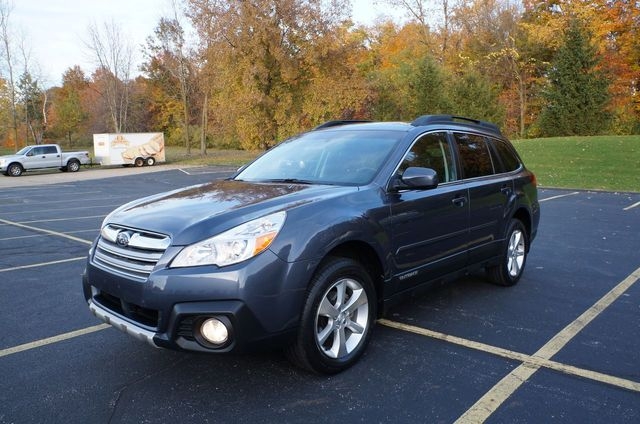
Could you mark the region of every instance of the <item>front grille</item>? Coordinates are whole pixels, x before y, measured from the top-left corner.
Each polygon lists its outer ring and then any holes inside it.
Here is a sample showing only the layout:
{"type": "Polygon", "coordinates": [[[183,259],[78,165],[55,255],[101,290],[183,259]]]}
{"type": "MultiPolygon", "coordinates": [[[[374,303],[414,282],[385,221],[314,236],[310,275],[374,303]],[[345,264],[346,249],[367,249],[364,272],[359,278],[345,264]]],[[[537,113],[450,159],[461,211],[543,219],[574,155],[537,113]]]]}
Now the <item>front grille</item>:
{"type": "Polygon", "coordinates": [[[110,225],[103,228],[94,253],[93,260],[94,264],[108,271],[143,281],[147,278],[166,249],[170,244],[169,236],[116,226],[110,225]]]}
{"type": "Polygon", "coordinates": [[[159,312],[156,310],[145,308],[135,304],[126,302],[117,297],[104,292],[99,292],[94,296],[93,300],[103,307],[114,312],[119,315],[124,316],[134,321],[147,327],[152,330],[157,330],[159,323],[159,312]]]}

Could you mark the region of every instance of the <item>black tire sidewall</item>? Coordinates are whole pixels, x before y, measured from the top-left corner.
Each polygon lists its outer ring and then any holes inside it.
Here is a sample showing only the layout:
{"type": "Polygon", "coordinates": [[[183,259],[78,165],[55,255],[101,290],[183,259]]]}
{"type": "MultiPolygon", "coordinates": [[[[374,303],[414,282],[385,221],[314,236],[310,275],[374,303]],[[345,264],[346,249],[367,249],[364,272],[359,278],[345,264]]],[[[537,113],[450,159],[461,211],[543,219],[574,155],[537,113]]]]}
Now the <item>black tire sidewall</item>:
{"type": "Polygon", "coordinates": [[[375,291],[371,277],[359,263],[349,258],[333,258],[326,262],[318,271],[312,280],[302,317],[297,343],[305,360],[307,367],[316,372],[324,374],[331,374],[339,372],[353,365],[363,353],[369,341],[376,318],[376,298],[375,291]],[[355,349],[343,358],[336,359],[326,356],[316,342],[315,330],[317,310],[327,290],[340,279],[347,277],[359,282],[367,295],[369,308],[367,327],[363,338],[355,349]]]}

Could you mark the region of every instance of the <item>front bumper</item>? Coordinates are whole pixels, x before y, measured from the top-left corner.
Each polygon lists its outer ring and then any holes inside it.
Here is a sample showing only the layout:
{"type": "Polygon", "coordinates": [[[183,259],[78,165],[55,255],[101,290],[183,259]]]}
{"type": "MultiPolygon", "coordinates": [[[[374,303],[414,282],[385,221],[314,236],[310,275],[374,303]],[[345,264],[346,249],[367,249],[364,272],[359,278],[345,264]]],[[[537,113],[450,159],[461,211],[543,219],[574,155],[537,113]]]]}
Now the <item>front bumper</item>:
{"type": "Polygon", "coordinates": [[[250,260],[224,269],[207,267],[168,269],[159,265],[144,282],[103,269],[89,258],[83,278],[83,290],[90,310],[96,317],[135,338],[156,347],[205,352],[224,352],[253,350],[257,348],[284,345],[295,335],[306,292],[306,285],[309,280],[310,263],[288,263],[281,260],[269,250],[250,260]],[[213,346],[200,337],[199,326],[205,318],[222,317],[230,324],[231,339],[222,346],[213,346]]]}

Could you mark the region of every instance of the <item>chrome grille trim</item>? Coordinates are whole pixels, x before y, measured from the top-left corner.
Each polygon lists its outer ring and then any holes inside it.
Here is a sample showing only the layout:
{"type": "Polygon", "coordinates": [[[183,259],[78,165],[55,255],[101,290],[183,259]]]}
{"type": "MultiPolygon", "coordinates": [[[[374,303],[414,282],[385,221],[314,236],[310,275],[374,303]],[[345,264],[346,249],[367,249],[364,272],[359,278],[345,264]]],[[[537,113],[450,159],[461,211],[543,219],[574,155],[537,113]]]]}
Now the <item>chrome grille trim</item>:
{"type": "Polygon", "coordinates": [[[141,281],[145,281],[163,254],[165,250],[171,243],[170,237],[163,235],[130,228],[108,225],[102,229],[92,260],[95,265],[107,271],[141,281]],[[118,235],[122,233],[126,233],[128,244],[118,244],[118,235]]]}

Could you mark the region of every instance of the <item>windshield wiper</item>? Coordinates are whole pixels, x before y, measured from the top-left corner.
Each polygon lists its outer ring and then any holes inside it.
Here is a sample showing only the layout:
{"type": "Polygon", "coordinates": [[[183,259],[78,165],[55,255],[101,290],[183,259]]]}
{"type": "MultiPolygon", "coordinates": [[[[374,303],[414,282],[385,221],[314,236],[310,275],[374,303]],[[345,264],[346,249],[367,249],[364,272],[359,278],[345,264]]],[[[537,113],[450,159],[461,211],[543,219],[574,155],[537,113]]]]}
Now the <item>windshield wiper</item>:
{"type": "Polygon", "coordinates": [[[314,181],[300,179],[294,178],[284,178],[282,179],[267,179],[262,181],[267,182],[282,183],[301,184],[305,184],[309,185],[316,184],[316,182],[314,181]]]}

